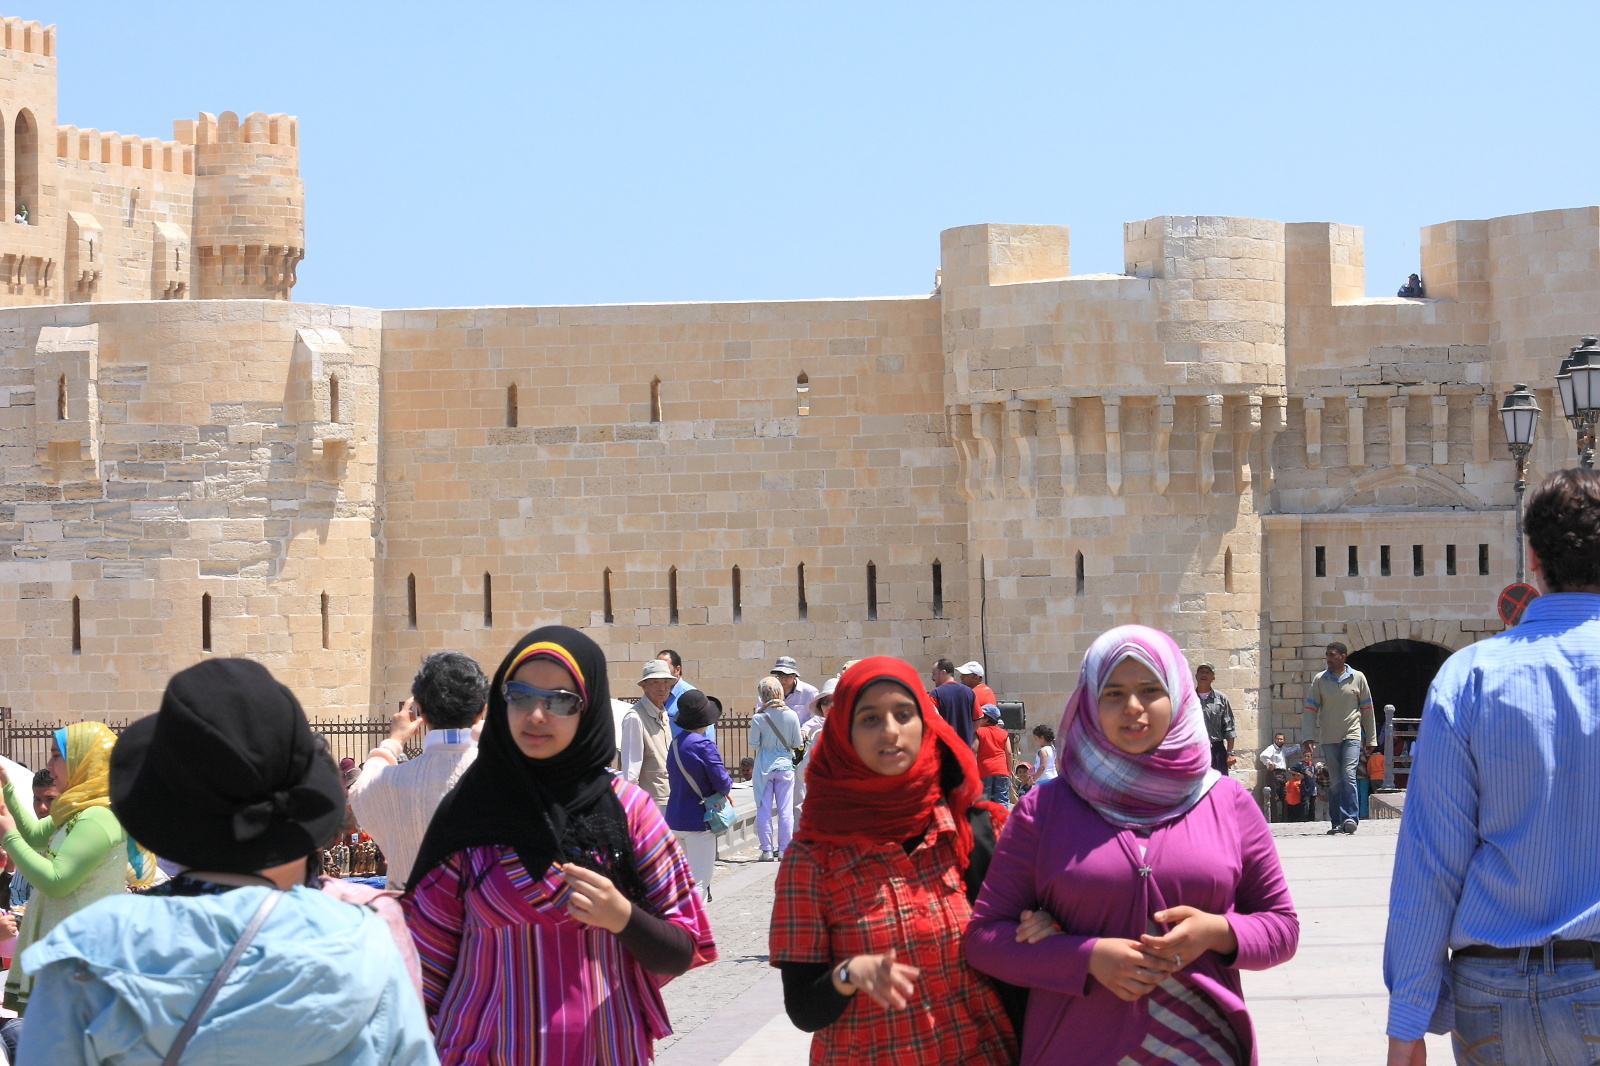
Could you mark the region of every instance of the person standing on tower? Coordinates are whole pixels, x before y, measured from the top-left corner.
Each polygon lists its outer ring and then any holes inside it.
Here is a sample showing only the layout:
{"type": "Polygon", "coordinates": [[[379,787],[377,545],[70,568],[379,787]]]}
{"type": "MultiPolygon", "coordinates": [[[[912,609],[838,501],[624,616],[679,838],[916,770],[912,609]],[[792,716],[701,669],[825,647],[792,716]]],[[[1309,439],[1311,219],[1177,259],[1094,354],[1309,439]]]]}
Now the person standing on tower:
{"type": "Polygon", "coordinates": [[[1305,705],[1308,721],[1307,731],[1325,751],[1329,777],[1328,811],[1332,826],[1327,835],[1339,833],[1354,834],[1358,825],[1358,796],[1355,774],[1360,754],[1376,734],[1373,698],[1365,675],[1347,666],[1348,647],[1340,641],[1327,643],[1325,654],[1327,668],[1314,676],[1309,686],[1305,705]]]}

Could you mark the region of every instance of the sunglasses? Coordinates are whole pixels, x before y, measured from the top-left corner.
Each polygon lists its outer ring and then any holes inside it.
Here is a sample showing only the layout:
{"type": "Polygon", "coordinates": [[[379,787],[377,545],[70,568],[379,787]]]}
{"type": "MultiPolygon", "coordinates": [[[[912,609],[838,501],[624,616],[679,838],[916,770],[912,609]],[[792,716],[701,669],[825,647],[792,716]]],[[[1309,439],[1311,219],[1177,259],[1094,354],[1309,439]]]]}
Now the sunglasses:
{"type": "Polygon", "coordinates": [[[515,680],[503,684],[502,693],[508,706],[527,711],[541,709],[551,716],[568,717],[581,712],[583,700],[579,694],[565,690],[551,690],[538,688],[515,680]]]}

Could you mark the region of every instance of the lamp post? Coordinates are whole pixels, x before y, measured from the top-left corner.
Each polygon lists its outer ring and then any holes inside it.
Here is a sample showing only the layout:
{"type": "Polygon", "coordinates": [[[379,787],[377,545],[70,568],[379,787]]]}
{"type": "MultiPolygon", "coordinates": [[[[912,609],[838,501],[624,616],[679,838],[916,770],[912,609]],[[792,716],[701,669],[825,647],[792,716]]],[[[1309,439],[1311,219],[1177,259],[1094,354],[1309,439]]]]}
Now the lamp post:
{"type": "Polygon", "coordinates": [[[1581,466],[1593,469],[1596,440],[1596,424],[1600,417],[1600,338],[1587,335],[1563,362],[1556,379],[1564,414],[1576,432],[1581,466]]]}
{"type": "Polygon", "coordinates": [[[1517,582],[1523,582],[1525,575],[1525,552],[1523,540],[1523,497],[1526,486],[1526,462],[1534,437],[1541,410],[1535,397],[1525,384],[1518,383],[1512,392],[1507,394],[1500,410],[1507,444],[1516,464],[1515,492],[1516,496],[1516,536],[1517,582]]]}

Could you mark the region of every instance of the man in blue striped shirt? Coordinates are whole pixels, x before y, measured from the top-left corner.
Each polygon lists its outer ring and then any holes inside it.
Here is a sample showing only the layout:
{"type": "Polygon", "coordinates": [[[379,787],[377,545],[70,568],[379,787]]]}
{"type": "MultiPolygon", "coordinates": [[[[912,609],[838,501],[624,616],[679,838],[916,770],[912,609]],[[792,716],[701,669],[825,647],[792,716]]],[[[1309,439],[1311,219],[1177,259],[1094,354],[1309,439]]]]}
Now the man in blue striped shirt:
{"type": "Polygon", "coordinates": [[[1589,1063],[1600,1031],[1600,768],[1600,473],[1577,469],[1554,472],[1529,498],[1526,511],[1529,565],[1547,593],[1531,603],[1517,627],[1459,651],[1446,662],[1430,689],[1417,742],[1392,880],[1384,969],[1390,997],[1388,1029],[1390,1066],[1416,1066],[1424,1061],[1423,1032],[1453,1031],[1458,1061],[1528,1064],[1589,1063]]]}

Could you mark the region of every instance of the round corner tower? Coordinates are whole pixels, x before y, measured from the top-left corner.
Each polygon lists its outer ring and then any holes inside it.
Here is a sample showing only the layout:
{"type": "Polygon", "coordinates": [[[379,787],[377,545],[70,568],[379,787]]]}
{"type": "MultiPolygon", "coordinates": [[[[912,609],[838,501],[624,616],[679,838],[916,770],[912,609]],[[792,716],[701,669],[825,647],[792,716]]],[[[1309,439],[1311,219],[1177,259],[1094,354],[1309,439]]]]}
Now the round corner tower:
{"type": "Polygon", "coordinates": [[[202,112],[195,126],[195,182],[193,244],[195,260],[197,299],[264,299],[289,300],[297,265],[304,255],[304,187],[298,172],[297,120],[289,115],[253,112],[241,122],[233,112],[225,112],[216,118],[202,112]]]}

